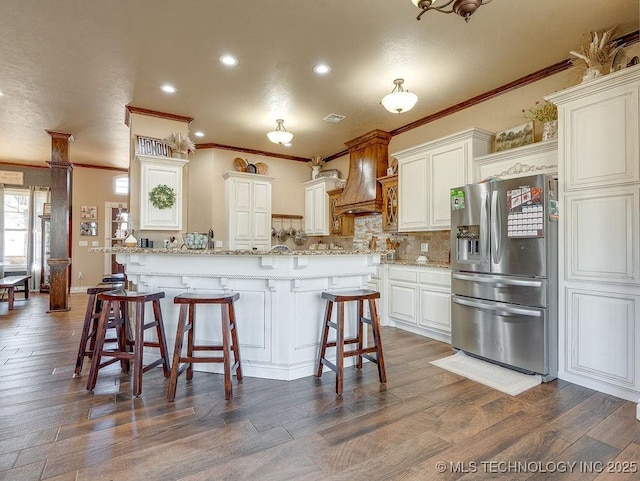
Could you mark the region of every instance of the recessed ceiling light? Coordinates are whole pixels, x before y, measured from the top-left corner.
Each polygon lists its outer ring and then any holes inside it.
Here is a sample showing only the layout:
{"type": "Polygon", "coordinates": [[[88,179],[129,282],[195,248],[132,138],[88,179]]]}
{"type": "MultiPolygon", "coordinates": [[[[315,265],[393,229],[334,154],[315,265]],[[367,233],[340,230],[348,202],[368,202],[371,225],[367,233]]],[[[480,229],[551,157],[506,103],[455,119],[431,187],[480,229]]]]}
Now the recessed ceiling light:
{"type": "Polygon", "coordinates": [[[234,56],[228,55],[224,55],[220,57],[219,56],[219,61],[224,65],[230,66],[234,66],[238,64],[238,60],[234,56]]]}
{"type": "Polygon", "coordinates": [[[328,74],[331,70],[331,69],[328,65],[324,64],[319,64],[313,67],[314,72],[321,75],[328,74]]]}
{"type": "Polygon", "coordinates": [[[200,131],[196,131],[195,133],[194,131],[194,136],[199,137],[204,137],[205,134],[204,133],[200,131]]]}
{"type": "Polygon", "coordinates": [[[162,85],[161,89],[166,93],[168,93],[172,94],[177,92],[177,89],[173,86],[169,84],[164,84],[166,85],[162,85]]]}

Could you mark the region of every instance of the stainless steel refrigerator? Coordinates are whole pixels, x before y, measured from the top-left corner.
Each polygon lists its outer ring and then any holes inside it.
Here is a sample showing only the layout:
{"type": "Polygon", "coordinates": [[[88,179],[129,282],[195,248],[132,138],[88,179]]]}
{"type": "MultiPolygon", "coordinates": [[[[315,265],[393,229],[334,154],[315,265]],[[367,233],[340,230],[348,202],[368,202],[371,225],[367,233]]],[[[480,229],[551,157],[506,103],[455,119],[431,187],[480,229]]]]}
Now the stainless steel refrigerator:
{"type": "Polygon", "coordinates": [[[451,340],[454,349],[524,372],[540,374],[545,382],[556,378],[558,361],[557,316],[557,237],[558,227],[557,182],[549,175],[536,175],[513,179],[483,182],[451,189],[451,258],[452,280],[451,315],[451,340]]]}

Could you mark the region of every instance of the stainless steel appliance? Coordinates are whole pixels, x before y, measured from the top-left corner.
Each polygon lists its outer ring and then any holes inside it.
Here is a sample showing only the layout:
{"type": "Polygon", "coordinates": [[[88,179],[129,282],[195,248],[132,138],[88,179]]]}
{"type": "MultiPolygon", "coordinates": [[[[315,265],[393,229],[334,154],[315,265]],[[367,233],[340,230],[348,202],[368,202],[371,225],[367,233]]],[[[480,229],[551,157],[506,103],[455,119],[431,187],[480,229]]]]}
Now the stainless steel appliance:
{"type": "Polygon", "coordinates": [[[485,182],[451,189],[451,266],[452,270],[451,335],[453,348],[523,372],[540,374],[545,382],[557,378],[557,215],[557,182],[549,175],[536,175],[513,179],[485,182]]]}

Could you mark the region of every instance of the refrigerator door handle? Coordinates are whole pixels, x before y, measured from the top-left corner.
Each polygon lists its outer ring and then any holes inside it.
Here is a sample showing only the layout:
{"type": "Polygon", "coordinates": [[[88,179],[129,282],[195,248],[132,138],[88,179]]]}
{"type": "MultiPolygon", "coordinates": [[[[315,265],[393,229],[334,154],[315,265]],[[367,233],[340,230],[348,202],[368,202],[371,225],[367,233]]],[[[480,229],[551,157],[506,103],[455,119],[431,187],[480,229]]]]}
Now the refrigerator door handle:
{"type": "Polygon", "coordinates": [[[481,254],[481,262],[484,264],[488,264],[489,260],[489,251],[490,247],[489,242],[489,213],[488,196],[487,192],[482,194],[480,217],[480,242],[482,251],[481,254]]]}
{"type": "Polygon", "coordinates": [[[453,273],[452,278],[456,280],[468,281],[480,283],[492,284],[498,287],[516,286],[521,287],[535,287],[539,288],[542,287],[543,282],[539,280],[532,280],[512,279],[492,277],[491,278],[485,277],[480,277],[472,275],[468,275],[457,273],[453,273]]]}
{"type": "Polygon", "coordinates": [[[459,298],[457,297],[453,297],[451,302],[461,305],[494,312],[495,314],[503,316],[518,316],[541,317],[541,312],[537,310],[528,309],[520,307],[509,307],[487,304],[459,298]]]}
{"type": "Polygon", "coordinates": [[[494,190],[492,191],[491,206],[491,215],[492,237],[491,247],[492,251],[492,263],[497,263],[500,261],[502,250],[502,245],[501,241],[502,231],[500,207],[498,191],[494,190]]]}

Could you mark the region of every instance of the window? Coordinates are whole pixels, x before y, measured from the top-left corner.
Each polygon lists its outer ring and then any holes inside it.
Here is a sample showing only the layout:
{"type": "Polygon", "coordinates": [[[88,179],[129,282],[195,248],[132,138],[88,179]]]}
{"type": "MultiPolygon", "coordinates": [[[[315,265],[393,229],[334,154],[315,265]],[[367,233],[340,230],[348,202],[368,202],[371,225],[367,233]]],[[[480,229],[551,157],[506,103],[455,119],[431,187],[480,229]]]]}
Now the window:
{"type": "Polygon", "coordinates": [[[29,206],[30,194],[29,190],[23,189],[14,189],[6,188],[4,194],[4,261],[6,270],[17,269],[17,268],[26,270],[29,245],[29,206]]]}
{"type": "Polygon", "coordinates": [[[123,175],[121,176],[115,177],[114,181],[115,187],[115,194],[125,195],[129,193],[129,180],[128,175],[123,175]]]}

